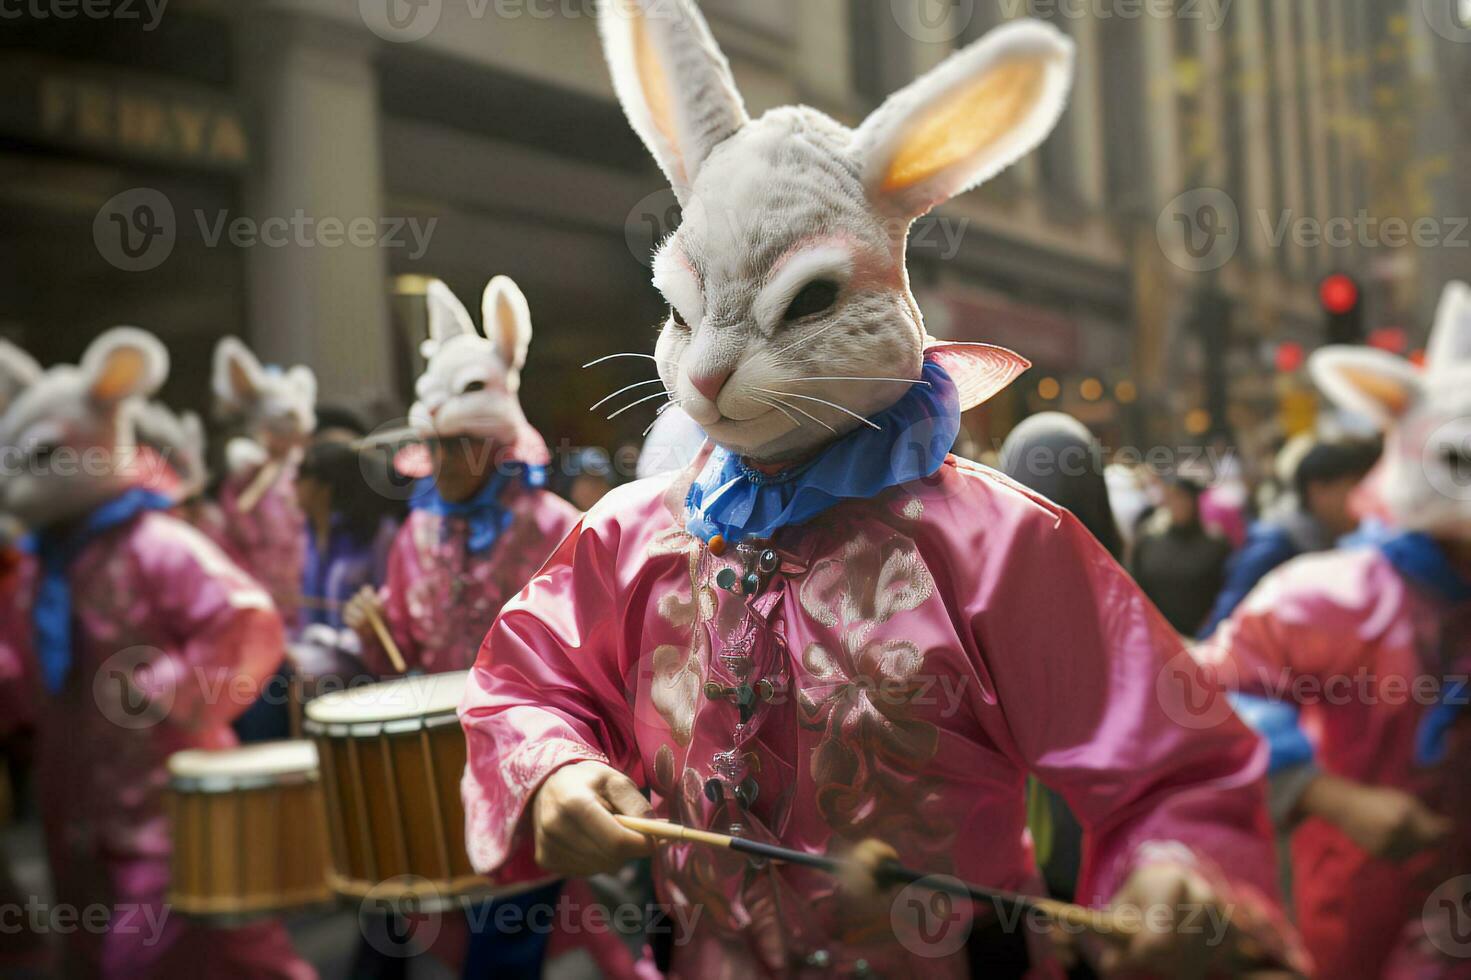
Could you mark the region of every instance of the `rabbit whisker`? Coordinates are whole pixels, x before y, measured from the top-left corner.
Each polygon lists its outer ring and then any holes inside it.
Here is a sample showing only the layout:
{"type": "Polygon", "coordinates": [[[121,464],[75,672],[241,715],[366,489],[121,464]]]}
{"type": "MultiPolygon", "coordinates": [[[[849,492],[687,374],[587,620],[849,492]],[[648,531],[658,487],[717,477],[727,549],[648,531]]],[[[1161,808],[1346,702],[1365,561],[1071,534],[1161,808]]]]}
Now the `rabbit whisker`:
{"type": "Polygon", "coordinates": [[[779,412],[795,425],[800,428],[801,422],[784,407],[771,400],[765,399],[758,396],[752,396],[754,400],[779,412]]]}
{"type": "Polygon", "coordinates": [[[756,388],[764,394],[775,394],[821,404],[841,412],[853,418],[877,431],[881,431],[881,427],[850,409],[836,403],[812,396],[804,395],[788,391],[773,392],[768,389],[756,388]]]}
{"type": "Polygon", "coordinates": [[[639,399],[619,409],[612,414],[607,416],[607,420],[611,420],[637,406],[659,398],[669,398],[667,392],[662,391],[639,399]]]}
{"type": "Polygon", "coordinates": [[[607,355],[582,365],[584,370],[618,358],[634,358],[651,360],[663,364],[672,364],[677,362],[659,358],[654,355],[630,352],[624,352],[607,355]]]}
{"type": "MultiPolygon", "coordinates": [[[[782,401],[784,406],[802,415],[817,424],[825,428],[830,432],[836,435],[836,429],[831,425],[811,414],[798,406],[782,401]]],[[[775,399],[778,398],[778,393],[770,391],[769,389],[755,389],[764,392],[775,399]]]]}
{"type": "Polygon", "coordinates": [[[594,411],[620,395],[638,388],[647,386],[653,384],[663,384],[662,379],[657,378],[649,380],[642,381],[626,386],[614,392],[593,405],[589,407],[589,411],[594,411]]]}
{"type": "Polygon", "coordinates": [[[657,409],[654,420],[649,425],[642,433],[643,437],[647,437],[651,431],[658,422],[659,418],[670,408],[682,404],[683,399],[672,399],[657,409]]]}

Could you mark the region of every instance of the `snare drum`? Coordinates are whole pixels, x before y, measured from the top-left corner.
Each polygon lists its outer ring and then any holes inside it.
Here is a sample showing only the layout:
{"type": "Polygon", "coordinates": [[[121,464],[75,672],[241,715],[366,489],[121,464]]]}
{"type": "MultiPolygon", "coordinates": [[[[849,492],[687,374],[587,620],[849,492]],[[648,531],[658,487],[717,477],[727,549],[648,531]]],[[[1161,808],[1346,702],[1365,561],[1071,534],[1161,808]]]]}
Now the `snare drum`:
{"type": "Polygon", "coordinates": [[[264,743],[225,750],[188,750],[175,753],[168,761],[169,782],[168,805],[174,836],[170,900],[174,908],[188,915],[229,920],[245,919],[332,901],[327,881],[328,846],[324,802],[317,776],[317,748],[307,741],[264,743]]]}
{"type": "Polygon", "coordinates": [[[421,908],[490,893],[490,882],[473,871],[466,850],[460,785],[467,758],[466,740],[455,712],[469,672],[459,672],[402,678],[325,695],[306,704],[304,730],[316,742],[321,759],[332,850],[331,887],[345,897],[360,899],[370,896],[387,901],[412,900],[421,908]]]}

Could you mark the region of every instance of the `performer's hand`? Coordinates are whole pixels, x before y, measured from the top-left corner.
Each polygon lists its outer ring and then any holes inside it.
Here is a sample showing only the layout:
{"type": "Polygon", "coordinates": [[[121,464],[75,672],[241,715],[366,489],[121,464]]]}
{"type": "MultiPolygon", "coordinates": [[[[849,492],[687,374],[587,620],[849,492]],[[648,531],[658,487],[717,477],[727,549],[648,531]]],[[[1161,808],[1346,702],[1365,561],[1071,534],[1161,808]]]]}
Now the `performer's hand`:
{"type": "Polygon", "coordinates": [[[625,774],[604,764],[588,761],[564,766],[547,779],[532,801],[532,816],[535,839],[535,860],[544,870],[560,874],[585,875],[615,871],[630,860],[650,854],[649,838],[620,826],[611,814],[646,817],[652,816],[652,809],[635,784],[625,774]]]}
{"type": "Polygon", "coordinates": [[[343,606],[342,613],[343,624],[364,639],[371,639],[373,635],[370,623],[371,612],[375,612],[382,616],[383,606],[375,589],[370,586],[365,586],[343,606]]]}
{"type": "Polygon", "coordinates": [[[1356,844],[1372,856],[1392,862],[1401,862],[1441,843],[1453,828],[1450,820],[1432,811],[1412,795],[1392,788],[1371,786],[1324,774],[1314,781],[1304,793],[1300,806],[1304,813],[1315,815],[1337,826],[1356,844]]]}
{"type": "Polygon", "coordinates": [[[1106,977],[1157,976],[1175,978],[1200,978],[1221,973],[1235,953],[1234,931],[1221,925],[1229,922],[1229,910],[1219,904],[1217,894],[1203,877],[1185,865],[1158,862],[1136,870],[1110,904],[1112,908],[1140,923],[1142,929],[1125,943],[1106,946],[1098,953],[1100,972],[1106,977]]]}

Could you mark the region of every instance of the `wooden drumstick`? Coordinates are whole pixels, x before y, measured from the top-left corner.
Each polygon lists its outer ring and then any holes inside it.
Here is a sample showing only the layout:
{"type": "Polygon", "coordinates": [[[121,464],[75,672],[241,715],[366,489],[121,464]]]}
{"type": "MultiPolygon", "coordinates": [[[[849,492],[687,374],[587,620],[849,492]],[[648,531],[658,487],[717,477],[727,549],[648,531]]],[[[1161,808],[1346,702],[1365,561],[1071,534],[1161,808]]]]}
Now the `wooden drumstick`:
{"type": "Polygon", "coordinates": [[[369,624],[397,674],[406,674],[408,670],[405,659],[393,639],[390,632],[375,607],[371,604],[365,604],[364,607],[369,624]]]}
{"type": "Polygon", "coordinates": [[[250,513],[259,503],[267,491],[275,482],[281,471],[281,464],[273,459],[262,465],[256,476],[241,493],[237,502],[238,510],[242,513],[250,513]]]}
{"type": "MultiPolygon", "coordinates": [[[[1140,933],[1142,925],[1137,918],[1040,897],[983,887],[905,867],[890,859],[880,860],[874,867],[851,859],[812,854],[741,838],[689,828],[664,821],[614,814],[615,819],[626,828],[655,838],[686,841],[732,850],[773,860],[816,868],[832,874],[841,874],[854,868],[873,873],[881,886],[916,883],[932,890],[1024,910],[1036,910],[1059,924],[1075,926],[1104,937],[1127,938],[1140,933]]],[[[874,841],[874,851],[889,852],[885,845],[874,841]]]]}

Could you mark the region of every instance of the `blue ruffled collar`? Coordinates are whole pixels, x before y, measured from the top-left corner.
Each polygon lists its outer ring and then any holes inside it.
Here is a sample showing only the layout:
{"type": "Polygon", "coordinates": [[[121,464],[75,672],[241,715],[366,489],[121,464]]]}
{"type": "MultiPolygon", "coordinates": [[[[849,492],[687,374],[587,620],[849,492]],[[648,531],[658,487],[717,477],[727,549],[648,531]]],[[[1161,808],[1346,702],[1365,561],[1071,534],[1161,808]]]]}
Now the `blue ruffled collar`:
{"type": "Polygon", "coordinates": [[[490,550],[512,521],[512,512],[501,503],[501,498],[512,482],[519,480],[528,488],[543,488],[547,482],[546,467],[520,462],[515,462],[500,467],[475,496],[464,502],[449,502],[442,497],[432,476],[418,481],[409,503],[411,508],[444,517],[460,518],[466,521],[469,531],[467,544],[472,553],[479,554],[490,550]]]}
{"type": "Polygon", "coordinates": [[[932,476],[944,462],[960,429],[959,397],[954,382],[940,365],[926,360],[920,380],[897,403],[869,419],[878,429],[864,426],[841,437],[804,464],[769,475],[751,467],[736,454],[716,446],[686,496],[686,529],[718,550],[747,539],[767,539],[783,527],[805,523],[845,499],[869,499],[894,486],[932,476]]]}

